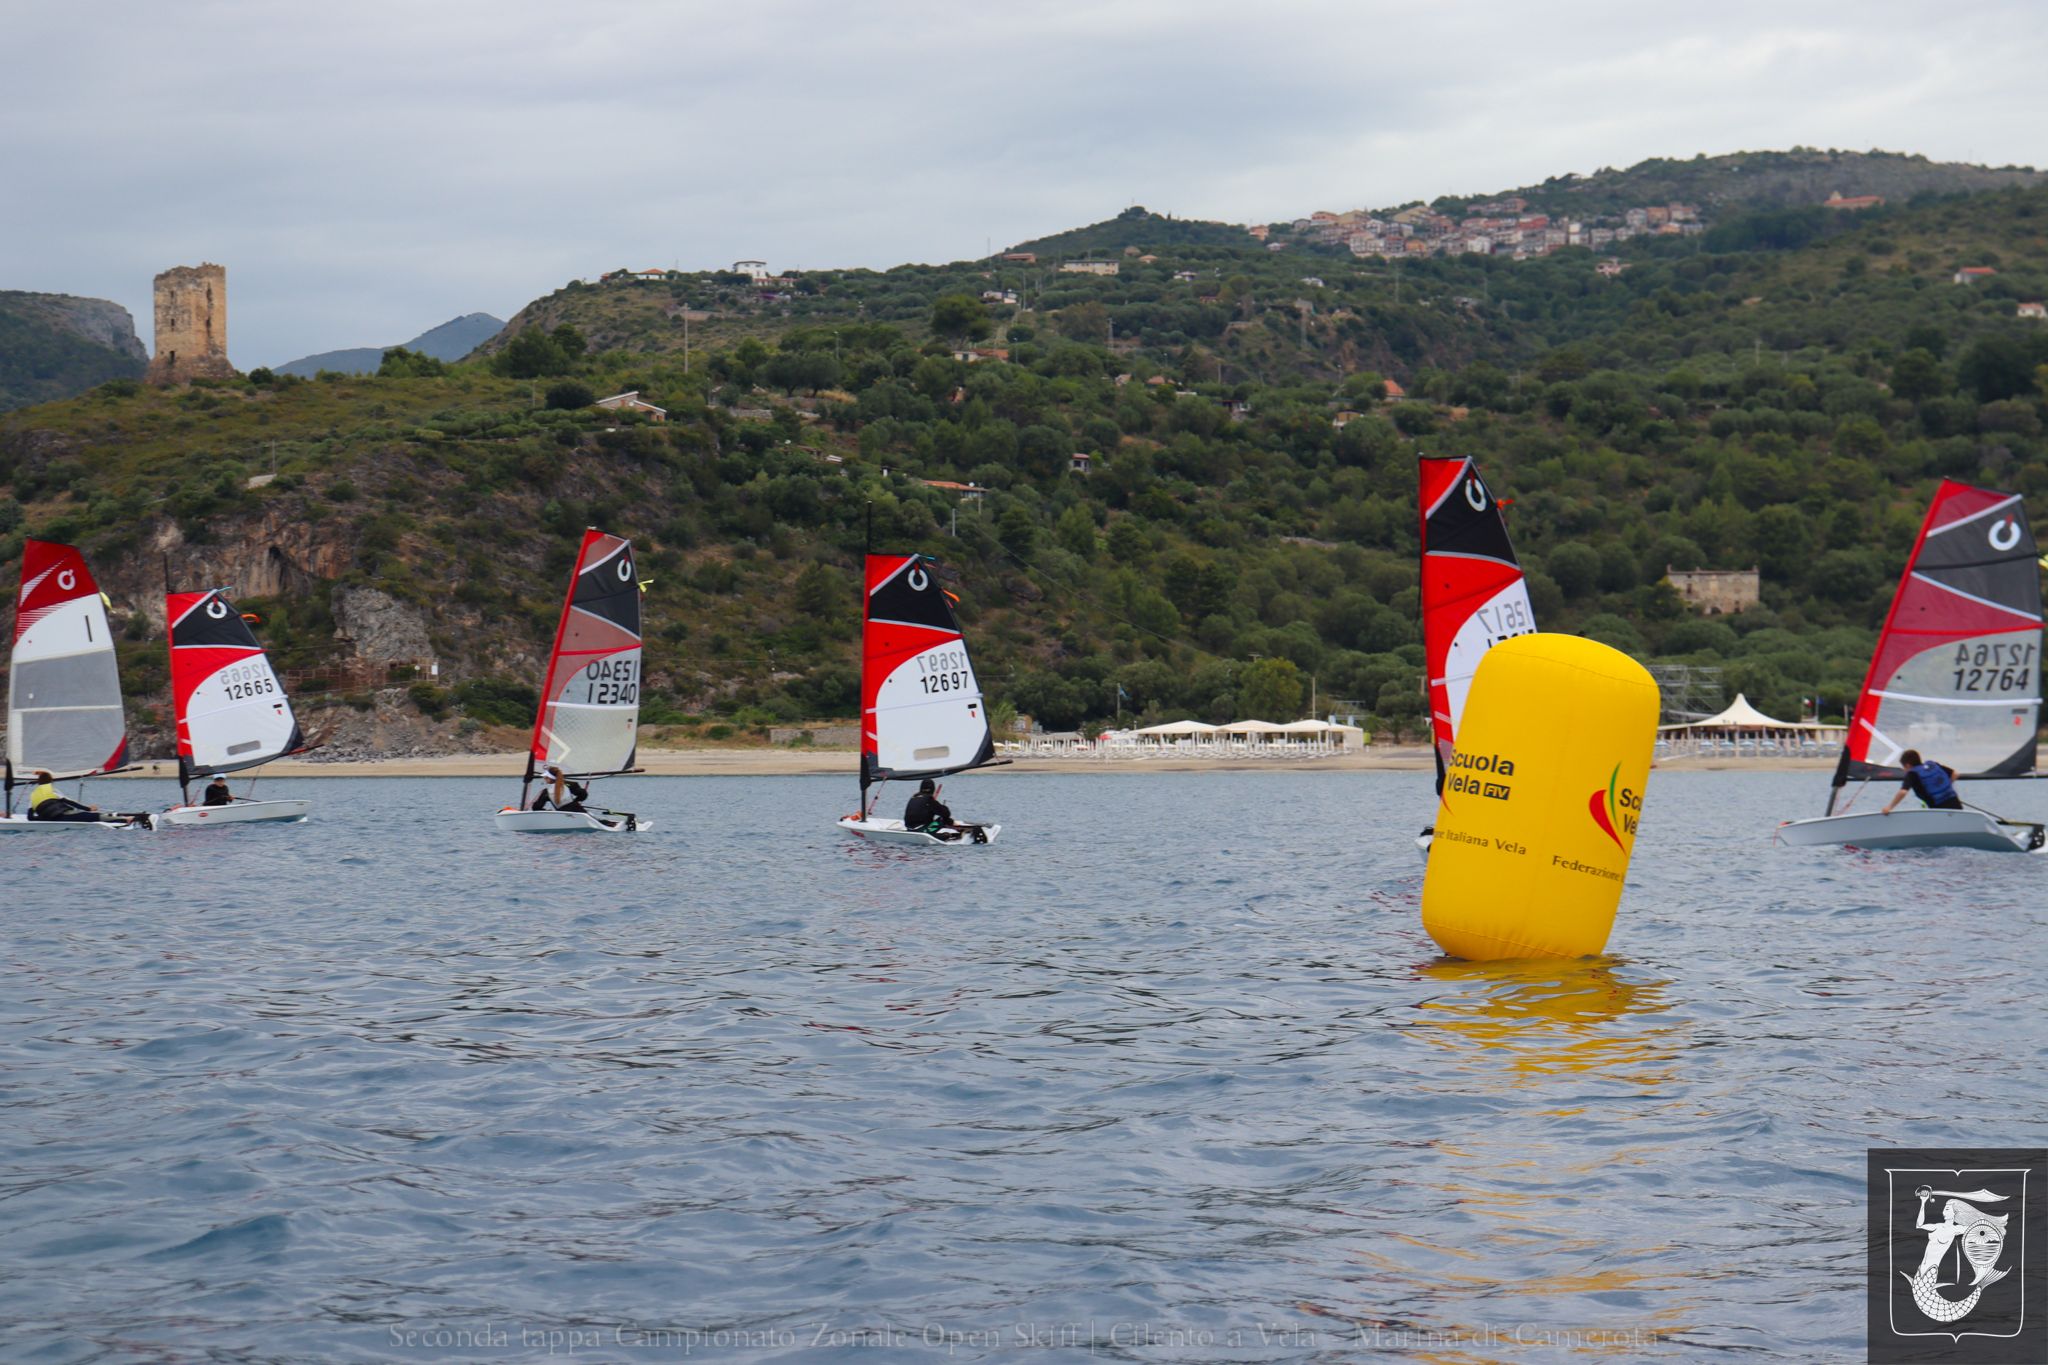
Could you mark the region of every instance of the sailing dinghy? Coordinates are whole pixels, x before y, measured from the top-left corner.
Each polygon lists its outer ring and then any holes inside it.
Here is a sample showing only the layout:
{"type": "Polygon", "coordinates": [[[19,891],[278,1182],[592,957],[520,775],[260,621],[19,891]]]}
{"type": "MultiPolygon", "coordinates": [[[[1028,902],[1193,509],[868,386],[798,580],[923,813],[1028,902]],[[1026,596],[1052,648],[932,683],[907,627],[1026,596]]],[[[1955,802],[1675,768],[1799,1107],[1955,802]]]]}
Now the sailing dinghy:
{"type": "Polygon", "coordinates": [[[101,592],[76,547],[31,539],[25,541],[11,655],[7,744],[4,774],[5,811],[0,816],[0,830],[57,831],[151,825],[149,815],[107,813],[96,819],[36,820],[14,811],[14,789],[32,784],[39,769],[62,781],[123,770],[128,743],[114,645],[101,592]]]}
{"type": "Polygon", "coordinates": [[[311,802],[301,799],[237,799],[225,805],[192,804],[190,786],[194,779],[248,770],[307,747],[282,686],[244,616],[218,591],[166,593],[166,614],[181,801],[157,817],[160,824],[181,827],[305,821],[311,802]]]}
{"type": "Polygon", "coordinates": [[[922,554],[866,554],[863,633],[860,807],[836,823],[856,836],[888,842],[936,845],[992,842],[1001,831],[999,823],[968,827],[950,840],[873,813],[887,780],[933,778],[993,763],[994,747],[983,699],[953,607],[954,597],[937,583],[936,561],[922,554]]]}
{"type": "Polygon", "coordinates": [[[2042,824],[2007,820],[1975,807],[1834,813],[1837,799],[1849,781],[1900,783],[1900,755],[1909,748],[1954,769],[1961,781],[2034,777],[2041,689],[2042,600],[2036,546],[2020,496],[1944,479],[1933,501],[1899,584],[1852,717],[1824,816],[1782,823],[1777,838],[1793,846],[1851,845],[1865,849],[1952,847],[2025,852],[2044,846],[2042,824]]]}
{"type": "MultiPolygon", "coordinates": [[[[1436,758],[1437,790],[1440,797],[1472,680],[1485,653],[1502,640],[1536,631],[1524,575],[1510,543],[1500,505],[1469,458],[1421,456],[1419,463],[1422,615],[1430,714],[1436,758]]],[[[1426,855],[1435,832],[1432,825],[1417,836],[1417,849],[1426,855]]]]}
{"type": "Polygon", "coordinates": [[[581,810],[529,809],[537,777],[551,803],[566,784],[635,772],[642,658],[641,597],[630,540],[591,528],[584,534],[554,639],[526,763],[519,805],[502,808],[495,817],[498,830],[524,833],[631,832],[648,830],[652,824],[632,814],[592,806],[581,810]]]}

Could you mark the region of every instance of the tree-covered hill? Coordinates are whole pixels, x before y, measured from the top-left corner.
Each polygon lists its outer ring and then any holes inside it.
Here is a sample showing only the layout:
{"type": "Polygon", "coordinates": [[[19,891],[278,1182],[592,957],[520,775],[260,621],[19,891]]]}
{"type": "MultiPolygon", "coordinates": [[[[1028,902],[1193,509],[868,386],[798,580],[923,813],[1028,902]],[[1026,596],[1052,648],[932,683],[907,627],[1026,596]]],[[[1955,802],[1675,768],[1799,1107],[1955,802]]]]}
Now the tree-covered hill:
{"type": "Polygon", "coordinates": [[[1849,197],[1878,195],[1893,204],[1904,204],[1915,196],[1953,194],[2042,185],[2048,176],[2027,166],[1994,168],[1960,163],[1934,162],[1923,156],[1874,150],[1867,152],[1796,148],[1786,151],[1747,152],[1682,159],[1653,158],[1622,170],[1604,169],[1585,175],[1563,175],[1510,192],[1528,198],[1534,211],[1566,215],[1613,214],[1639,204],[1694,203],[1706,208],[1785,209],[1818,205],[1836,193],[1849,197]]]}
{"type": "Polygon", "coordinates": [[[1135,206],[1103,222],[1015,244],[1010,250],[1058,258],[1109,257],[1130,248],[1143,252],[1158,252],[1168,248],[1199,246],[1243,247],[1246,233],[1242,226],[1202,220],[1178,219],[1135,206]]]}
{"type": "MultiPolygon", "coordinates": [[[[125,384],[0,418],[0,556],[27,530],[84,543],[121,601],[146,601],[163,569],[250,590],[289,666],[310,667],[352,646],[335,640],[336,589],[376,587],[422,618],[447,673],[412,702],[450,725],[504,721],[528,695],[576,530],[593,521],[635,536],[649,572],[650,717],[690,734],[852,713],[858,552],[870,503],[881,543],[939,554],[956,574],[980,672],[995,698],[1057,728],[1126,715],[1297,714],[1311,689],[1411,733],[1421,720],[1413,460],[1418,452],[1474,454],[1506,498],[1542,626],[1603,638],[1646,659],[1721,665],[1728,689],[1782,714],[1818,692],[1837,714],[1860,679],[1882,611],[1935,480],[1950,475],[2048,496],[2048,323],[2017,315],[2042,294],[2048,188],[1947,196],[1790,227],[1781,211],[1723,217],[1705,236],[1630,244],[1611,278],[1583,250],[1522,262],[1476,258],[1391,263],[1241,246],[1136,243],[1158,258],[1101,278],[989,263],[809,274],[770,286],[713,276],[572,286],[528,307],[490,355],[456,366],[398,353],[377,377],[303,383],[270,376],[164,393],[125,384]],[[1668,567],[1761,567],[1764,607],[1729,619],[1690,615],[1662,580],[1668,567]],[[668,411],[665,425],[587,407],[591,397],[632,388],[668,411]],[[678,302],[695,314],[689,363],[663,320],[678,302]],[[1956,285],[1965,264],[1997,271],[1956,285]]],[[[139,698],[162,683],[147,612],[126,619],[139,698]]]]}
{"type": "Polygon", "coordinates": [[[142,375],[148,355],[135,335],[130,314],[118,305],[105,300],[0,290],[0,411],[71,396],[108,380],[142,375]]]}

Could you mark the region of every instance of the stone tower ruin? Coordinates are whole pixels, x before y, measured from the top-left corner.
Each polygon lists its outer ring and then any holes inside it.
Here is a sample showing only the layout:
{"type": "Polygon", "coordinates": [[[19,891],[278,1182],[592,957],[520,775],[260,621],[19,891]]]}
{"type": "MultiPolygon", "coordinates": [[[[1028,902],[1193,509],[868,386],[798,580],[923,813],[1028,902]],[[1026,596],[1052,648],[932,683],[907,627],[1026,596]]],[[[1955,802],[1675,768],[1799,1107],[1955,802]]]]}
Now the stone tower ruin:
{"type": "Polygon", "coordinates": [[[227,313],[225,268],[208,262],[196,267],[174,267],[154,277],[155,353],[148,370],[148,382],[163,385],[184,383],[196,378],[234,378],[235,372],[226,355],[227,313]]]}

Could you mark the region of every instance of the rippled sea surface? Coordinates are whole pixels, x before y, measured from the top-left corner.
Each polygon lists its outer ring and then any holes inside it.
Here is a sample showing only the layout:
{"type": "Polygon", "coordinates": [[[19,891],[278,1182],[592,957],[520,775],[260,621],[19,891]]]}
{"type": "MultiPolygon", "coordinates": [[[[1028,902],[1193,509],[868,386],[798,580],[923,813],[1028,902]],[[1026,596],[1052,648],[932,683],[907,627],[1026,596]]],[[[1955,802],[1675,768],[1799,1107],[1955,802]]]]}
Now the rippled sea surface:
{"type": "MultiPolygon", "coordinates": [[[[990,848],[893,850],[851,843],[829,821],[853,800],[853,779],[642,779],[606,792],[658,822],[641,837],[518,838],[490,826],[508,783],[446,780],[265,781],[318,802],[306,826],[8,838],[0,1013],[0,1353],[31,1361],[942,1359],[1310,1360],[1404,1351],[1423,1359],[1661,1359],[1731,1348],[1769,1359],[1861,1359],[1863,1150],[1884,1145],[2023,1146],[2043,1143],[2044,869],[2037,858],[1964,852],[1871,854],[1773,848],[1770,825],[1818,809],[1826,774],[1657,773],[1609,958],[1549,967],[1447,964],[1419,928],[1420,863],[1409,840],[1432,806],[1424,773],[980,775],[947,783],[955,810],[1006,825],[990,848]]],[[[169,796],[163,784],[95,783],[91,799],[128,806],[169,796]]],[[[2039,819],[2048,797],[2012,783],[1971,793],[2039,819]]]]}

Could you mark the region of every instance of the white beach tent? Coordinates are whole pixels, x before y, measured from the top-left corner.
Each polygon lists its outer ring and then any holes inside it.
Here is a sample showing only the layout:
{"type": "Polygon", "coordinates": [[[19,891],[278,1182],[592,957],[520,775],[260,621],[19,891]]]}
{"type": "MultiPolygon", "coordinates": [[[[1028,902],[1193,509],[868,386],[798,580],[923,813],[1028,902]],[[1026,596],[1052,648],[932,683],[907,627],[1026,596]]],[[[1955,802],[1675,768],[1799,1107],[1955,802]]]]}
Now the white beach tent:
{"type": "Polygon", "coordinates": [[[1291,737],[1293,742],[1310,745],[1320,750],[1341,752],[1353,748],[1364,748],[1364,731],[1360,727],[1313,719],[1306,719],[1293,722],[1281,727],[1283,733],[1291,737]]]}
{"type": "Polygon", "coordinates": [[[1203,739],[1217,735],[1220,727],[1188,719],[1141,728],[1131,733],[1138,743],[1163,749],[1169,746],[1197,748],[1203,739]]]}
{"type": "Polygon", "coordinates": [[[1782,731],[1812,733],[1827,732],[1839,733],[1843,727],[1825,725],[1817,721],[1788,722],[1765,715],[1748,702],[1745,695],[1738,693],[1737,699],[1720,713],[1700,720],[1658,727],[1661,733],[1671,734],[1717,732],[1763,732],[1782,731]]]}
{"type": "Polygon", "coordinates": [[[1738,693],[1736,700],[1718,714],[1703,719],[1659,727],[1660,746],[1670,745],[1673,755],[1695,751],[1705,754],[1718,747],[1720,752],[1772,752],[1780,744],[1796,751],[1813,752],[1828,741],[1838,741],[1844,733],[1843,727],[1825,725],[1817,721],[1788,722],[1763,714],[1738,693]]]}

